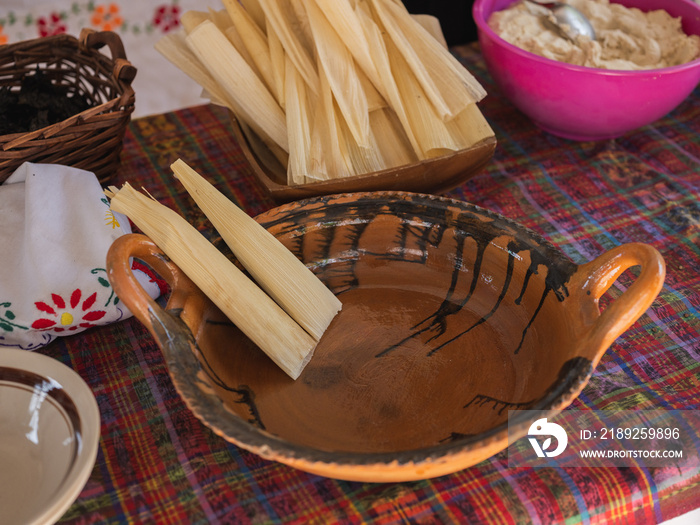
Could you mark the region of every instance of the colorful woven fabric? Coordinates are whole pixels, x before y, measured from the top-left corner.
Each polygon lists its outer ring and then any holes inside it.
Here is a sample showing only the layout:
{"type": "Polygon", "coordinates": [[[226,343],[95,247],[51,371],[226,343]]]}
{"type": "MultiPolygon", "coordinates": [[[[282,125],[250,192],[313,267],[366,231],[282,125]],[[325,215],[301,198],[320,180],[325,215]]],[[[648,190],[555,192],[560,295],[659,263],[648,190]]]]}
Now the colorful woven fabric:
{"type": "MultiPolygon", "coordinates": [[[[222,440],[194,417],[175,391],[157,345],[140,322],[132,319],[56,341],[41,351],[73,367],[95,392],[102,417],[102,436],[96,464],[83,493],[63,518],[64,523],[449,523],[521,524],[526,523],[657,523],[700,506],[700,469],[692,466],[671,469],[636,466],[613,468],[508,468],[505,452],[468,469],[435,479],[407,483],[369,484],[326,479],[260,458],[222,440]]],[[[655,246],[666,259],[668,276],[657,302],[607,352],[572,409],[700,409],[700,203],[700,88],[667,118],[615,140],[581,143],[556,138],[539,130],[503,98],[487,74],[476,46],[455,50],[490,93],[481,105],[499,140],[494,159],[483,172],[449,195],[494,210],[539,232],[580,264],[623,242],[641,241],[655,246]]],[[[255,185],[245,159],[229,133],[226,112],[210,105],[134,120],[127,134],[119,180],[141,185],[162,202],[181,211],[203,231],[209,227],[182,187],[174,182],[168,165],[179,157],[213,179],[219,187],[253,216],[275,205],[255,185]]],[[[625,273],[607,294],[613,299],[628,287],[634,277],[625,273]]]]}

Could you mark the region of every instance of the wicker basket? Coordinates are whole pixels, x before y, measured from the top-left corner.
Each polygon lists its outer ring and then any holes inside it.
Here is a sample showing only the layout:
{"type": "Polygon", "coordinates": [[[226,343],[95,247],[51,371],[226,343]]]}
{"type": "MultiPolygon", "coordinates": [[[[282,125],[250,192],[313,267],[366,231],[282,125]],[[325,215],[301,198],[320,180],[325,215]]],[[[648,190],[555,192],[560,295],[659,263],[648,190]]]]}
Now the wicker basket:
{"type": "Polygon", "coordinates": [[[79,94],[91,104],[88,109],[61,122],[31,132],[0,135],[0,184],[24,162],[62,164],[94,172],[101,184],[106,184],[118,168],[124,135],[134,109],[134,92],[131,85],[137,70],[126,58],[123,45],[118,35],[113,32],[97,32],[84,28],[79,39],[65,34],[25,41],[0,47],[0,87],[18,91],[24,76],[35,72],[38,67],[53,84],[67,89],[70,95],[79,94]],[[98,50],[106,44],[111,52],[111,59],[98,50]]]}

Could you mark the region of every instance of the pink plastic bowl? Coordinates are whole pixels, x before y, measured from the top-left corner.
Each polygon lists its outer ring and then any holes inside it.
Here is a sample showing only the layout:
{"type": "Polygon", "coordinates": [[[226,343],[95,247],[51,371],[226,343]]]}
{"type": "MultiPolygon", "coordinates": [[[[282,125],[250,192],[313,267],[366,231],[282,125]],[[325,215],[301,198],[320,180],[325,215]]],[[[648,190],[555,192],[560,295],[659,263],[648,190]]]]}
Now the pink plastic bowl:
{"type": "MultiPolygon", "coordinates": [[[[487,24],[490,15],[513,4],[516,0],[476,0],[473,7],[473,16],[478,29],[480,46],[488,69],[497,84],[512,103],[539,127],[555,135],[576,140],[598,140],[618,137],[629,131],[653,122],[667,114],[681,103],[700,82],[700,59],[679,66],[645,71],[618,71],[579,67],[544,58],[516,47],[498,36],[487,24]]],[[[682,27],[687,34],[700,34],[700,6],[691,0],[615,0],[626,7],[637,7],[644,11],[664,8],[674,17],[682,16],[682,27]]]]}

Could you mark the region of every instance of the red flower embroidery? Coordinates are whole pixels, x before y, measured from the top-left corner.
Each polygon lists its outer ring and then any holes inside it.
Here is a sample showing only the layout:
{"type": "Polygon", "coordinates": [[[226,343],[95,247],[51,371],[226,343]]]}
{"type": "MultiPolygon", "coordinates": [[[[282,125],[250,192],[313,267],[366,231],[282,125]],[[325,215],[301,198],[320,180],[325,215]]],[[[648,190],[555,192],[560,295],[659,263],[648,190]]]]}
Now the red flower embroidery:
{"type": "Polygon", "coordinates": [[[159,28],[164,33],[170,31],[179,27],[180,23],[179,17],[180,15],[180,7],[177,5],[162,5],[155,8],[153,19],[153,25],[159,28]]]}
{"type": "Polygon", "coordinates": [[[138,260],[134,259],[132,263],[132,269],[141,271],[148,276],[149,282],[154,283],[158,286],[160,296],[161,295],[166,295],[169,290],[169,286],[165,280],[161,278],[149,267],[139,262],[138,260]]]}
{"type": "Polygon", "coordinates": [[[51,294],[51,304],[41,301],[35,303],[36,308],[49,316],[35,320],[32,324],[32,328],[39,330],[53,330],[54,332],[71,331],[81,328],[88,328],[107,314],[104,310],[91,310],[97,299],[97,292],[92,294],[83,300],[81,289],[76,289],[71,294],[68,302],[59,294],[51,294]]]}
{"type": "Polygon", "coordinates": [[[53,12],[47,17],[40,16],[37,21],[38,32],[41,37],[51,36],[66,33],[68,27],[64,23],[60,15],[60,14],[53,12]]]}

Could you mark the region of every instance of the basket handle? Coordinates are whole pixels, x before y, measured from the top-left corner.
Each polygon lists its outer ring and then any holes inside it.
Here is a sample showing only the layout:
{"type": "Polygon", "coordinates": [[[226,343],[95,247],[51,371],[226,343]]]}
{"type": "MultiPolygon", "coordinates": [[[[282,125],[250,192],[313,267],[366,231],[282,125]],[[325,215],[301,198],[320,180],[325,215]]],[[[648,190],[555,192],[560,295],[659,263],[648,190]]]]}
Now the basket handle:
{"type": "Polygon", "coordinates": [[[109,49],[114,63],[113,73],[115,78],[121,82],[126,86],[130,86],[136,75],[137,69],[131,62],[127,60],[124,46],[118,34],[112,31],[96,31],[90,28],[83,28],[80,33],[80,46],[85,49],[94,50],[98,50],[106,45],[109,49]]]}

